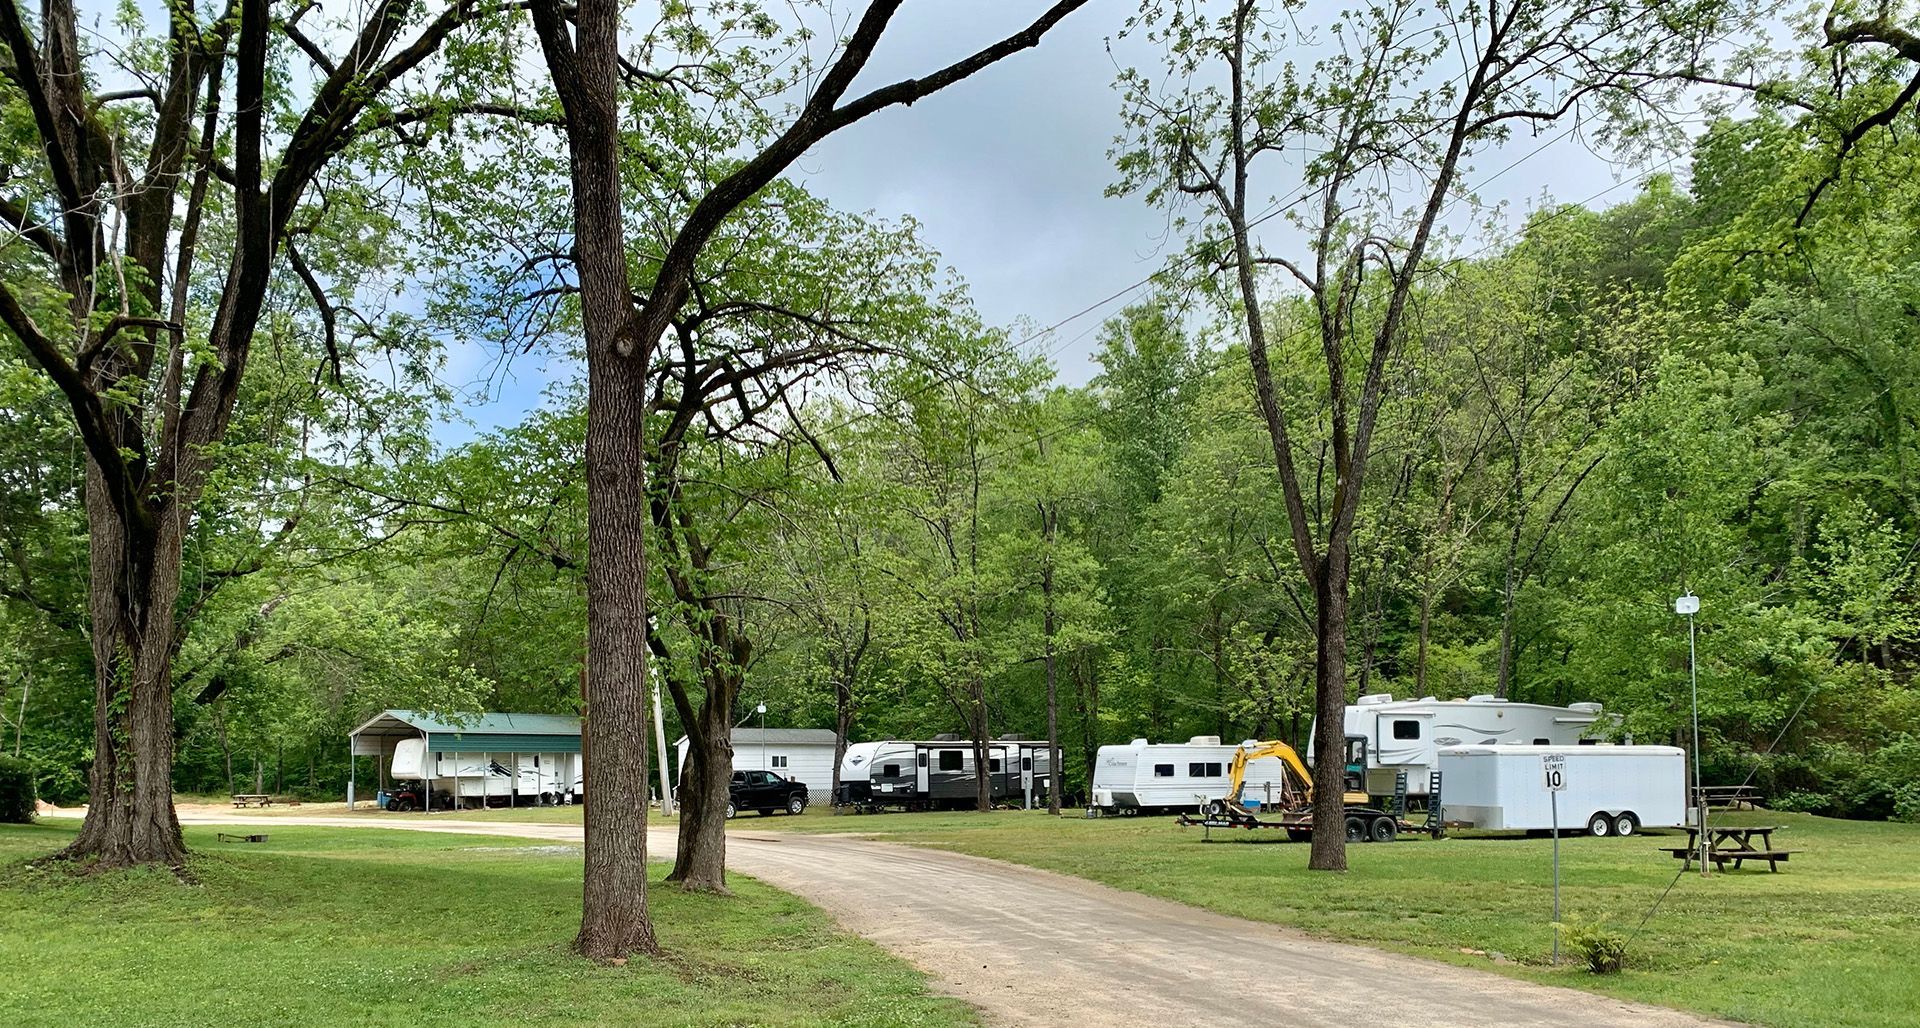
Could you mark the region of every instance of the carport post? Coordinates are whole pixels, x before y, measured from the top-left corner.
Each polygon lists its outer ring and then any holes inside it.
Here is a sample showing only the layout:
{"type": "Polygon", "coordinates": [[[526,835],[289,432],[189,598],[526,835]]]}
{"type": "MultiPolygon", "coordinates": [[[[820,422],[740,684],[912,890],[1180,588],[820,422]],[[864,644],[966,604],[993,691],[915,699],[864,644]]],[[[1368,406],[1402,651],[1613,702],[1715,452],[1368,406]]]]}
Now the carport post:
{"type": "Polygon", "coordinates": [[[357,759],[354,753],[354,736],[350,735],[349,740],[349,782],[347,792],[347,809],[351,812],[355,807],[355,791],[357,767],[357,759]]]}

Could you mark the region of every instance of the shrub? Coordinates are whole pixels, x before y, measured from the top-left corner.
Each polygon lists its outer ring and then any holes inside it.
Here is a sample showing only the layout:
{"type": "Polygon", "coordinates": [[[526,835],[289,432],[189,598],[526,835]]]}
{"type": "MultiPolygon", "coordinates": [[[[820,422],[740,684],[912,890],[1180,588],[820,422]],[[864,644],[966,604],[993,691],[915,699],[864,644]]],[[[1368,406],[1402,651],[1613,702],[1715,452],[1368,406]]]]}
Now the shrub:
{"type": "Polygon", "coordinates": [[[31,823],[34,816],[35,781],[31,764],[23,759],[0,754],[0,823],[31,823]]]}
{"type": "Polygon", "coordinates": [[[1909,823],[1920,823],[1920,785],[1910,784],[1898,788],[1895,793],[1893,820],[1909,823]]]}
{"type": "Polygon", "coordinates": [[[1832,798],[1822,793],[1803,791],[1789,791],[1774,797],[1769,805],[1771,809],[1788,812],[1825,813],[1833,806],[1832,798]]]}
{"type": "Polygon", "coordinates": [[[1596,974],[1618,973],[1624,967],[1626,940],[1610,930],[1603,921],[1591,922],[1572,922],[1559,925],[1569,946],[1582,957],[1591,973],[1596,974]]]}

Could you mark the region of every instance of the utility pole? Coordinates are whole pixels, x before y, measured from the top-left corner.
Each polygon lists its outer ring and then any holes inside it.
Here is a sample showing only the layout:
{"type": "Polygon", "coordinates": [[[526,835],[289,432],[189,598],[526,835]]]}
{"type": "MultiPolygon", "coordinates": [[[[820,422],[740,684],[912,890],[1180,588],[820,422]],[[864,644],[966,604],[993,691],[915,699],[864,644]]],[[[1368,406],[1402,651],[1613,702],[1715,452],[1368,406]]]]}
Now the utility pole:
{"type": "Polygon", "coordinates": [[[661,803],[661,812],[663,816],[672,814],[675,806],[669,784],[668,764],[670,759],[665,741],[664,718],[661,689],[658,677],[654,674],[652,685],[656,747],[659,757],[659,771],[661,803]]]}

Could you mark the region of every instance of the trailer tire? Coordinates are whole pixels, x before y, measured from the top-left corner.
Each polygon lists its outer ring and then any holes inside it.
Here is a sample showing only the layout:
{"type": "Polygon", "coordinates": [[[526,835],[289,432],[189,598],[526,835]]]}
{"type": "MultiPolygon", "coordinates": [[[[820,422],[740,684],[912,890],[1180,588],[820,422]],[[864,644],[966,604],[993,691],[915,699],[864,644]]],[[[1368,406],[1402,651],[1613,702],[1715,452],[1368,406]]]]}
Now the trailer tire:
{"type": "Polygon", "coordinates": [[[1613,833],[1613,820],[1604,812],[1597,812],[1588,820],[1587,831],[1590,836],[1597,838],[1607,837],[1613,833]]]}
{"type": "Polygon", "coordinates": [[[1368,835],[1365,822],[1358,816],[1348,816],[1345,820],[1346,841],[1351,842],[1362,842],[1367,841],[1368,835]]]}
{"type": "Polygon", "coordinates": [[[1396,840],[1397,834],[1397,825],[1389,818],[1381,817],[1373,820],[1370,829],[1371,842],[1392,842],[1396,840]]]}
{"type": "Polygon", "coordinates": [[[1639,827],[1637,817],[1630,810],[1619,815],[1614,822],[1614,835],[1621,837],[1628,837],[1636,834],[1639,827]]]}
{"type": "Polygon", "coordinates": [[[1310,842],[1312,835],[1311,831],[1307,829],[1297,828],[1287,828],[1286,833],[1289,841],[1298,843],[1301,842],[1310,842]]]}

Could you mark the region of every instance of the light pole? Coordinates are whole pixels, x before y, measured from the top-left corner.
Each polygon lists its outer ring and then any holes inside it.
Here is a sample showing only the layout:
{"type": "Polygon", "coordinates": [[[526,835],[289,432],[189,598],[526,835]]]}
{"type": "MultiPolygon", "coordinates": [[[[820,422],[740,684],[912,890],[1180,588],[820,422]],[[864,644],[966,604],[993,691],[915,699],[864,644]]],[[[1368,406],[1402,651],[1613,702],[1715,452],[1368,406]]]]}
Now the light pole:
{"type": "Polygon", "coordinates": [[[1698,849],[1702,877],[1709,875],[1708,860],[1707,809],[1701,782],[1701,750],[1699,726],[1695,617],[1700,607],[1700,599],[1689,591],[1674,601],[1674,613],[1687,617],[1689,629],[1689,668],[1692,699],[1693,773],[1694,801],[1697,809],[1698,849]]]}
{"type": "Polygon", "coordinates": [[[763,703],[757,705],[756,712],[760,715],[761,725],[761,744],[763,771],[768,771],[767,763],[765,716],[768,707],[763,703]]]}

